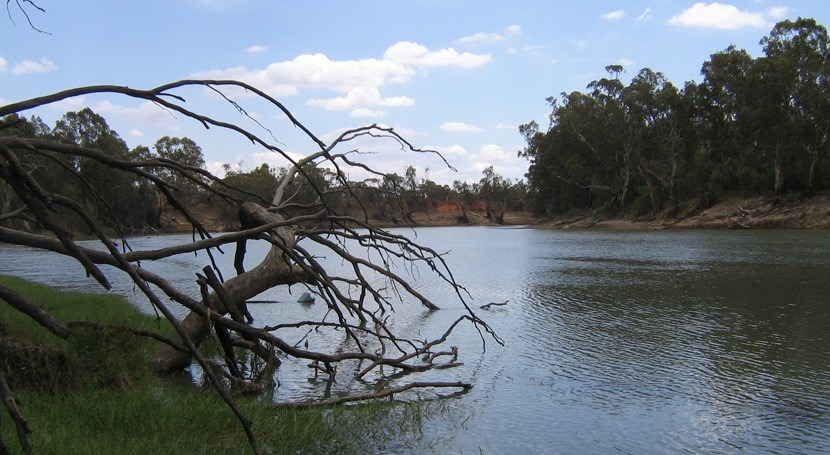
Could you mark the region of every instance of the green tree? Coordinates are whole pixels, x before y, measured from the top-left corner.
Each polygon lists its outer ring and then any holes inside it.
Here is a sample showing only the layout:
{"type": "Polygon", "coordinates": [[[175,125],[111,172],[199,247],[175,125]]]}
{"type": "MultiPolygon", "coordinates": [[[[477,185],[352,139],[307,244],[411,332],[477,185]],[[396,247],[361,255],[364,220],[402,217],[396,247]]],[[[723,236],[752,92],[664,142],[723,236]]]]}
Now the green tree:
{"type": "Polygon", "coordinates": [[[798,188],[809,192],[814,191],[821,163],[827,151],[830,132],[830,50],[827,30],[813,19],[800,18],[794,22],[787,20],[778,23],[767,37],[761,40],[766,57],[759,60],[763,90],[769,99],[767,122],[761,126],[772,149],[775,172],[775,190],[777,194],[782,194],[786,187],[788,173],[798,188]],[[795,168],[807,168],[799,172],[787,172],[784,166],[787,161],[795,168]]]}
{"type": "Polygon", "coordinates": [[[154,146],[156,156],[169,164],[175,164],[175,167],[156,167],[156,172],[159,177],[182,192],[186,197],[191,197],[200,191],[204,181],[199,171],[204,169],[205,163],[201,148],[192,140],[186,137],[181,138],[165,136],[157,141],[154,146]]]}
{"type": "MultiPolygon", "coordinates": [[[[95,214],[109,226],[130,232],[141,231],[158,225],[158,212],[155,196],[149,182],[141,181],[134,174],[111,168],[111,165],[89,156],[74,157],[74,167],[85,203],[95,208],[95,214]]],[[[80,111],[67,113],[57,122],[52,134],[61,142],[99,151],[112,159],[129,161],[149,158],[146,147],[139,147],[130,152],[126,144],[115,131],[111,129],[104,118],[87,107],[80,111]]]]}

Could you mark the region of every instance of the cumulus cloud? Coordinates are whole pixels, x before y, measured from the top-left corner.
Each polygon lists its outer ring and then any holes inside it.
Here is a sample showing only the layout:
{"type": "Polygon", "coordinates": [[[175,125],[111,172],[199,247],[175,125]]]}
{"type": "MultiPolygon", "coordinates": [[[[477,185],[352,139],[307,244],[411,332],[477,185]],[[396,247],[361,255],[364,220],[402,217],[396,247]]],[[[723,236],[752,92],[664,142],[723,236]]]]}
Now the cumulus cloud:
{"type": "Polygon", "coordinates": [[[482,66],[492,61],[492,57],[488,54],[475,54],[467,52],[460,53],[452,48],[448,48],[435,51],[430,51],[427,47],[420,44],[408,41],[405,41],[396,43],[385,51],[384,56],[388,61],[407,66],[425,67],[436,66],[452,66],[464,68],[473,68],[482,66]]]}
{"type": "Polygon", "coordinates": [[[649,21],[653,19],[653,15],[651,14],[652,10],[649,6],[643,12],[643,13],[638,16],[637,19],[638,22],[644,22],[649,21]]]}
{"type": "Polygon", "coordinates": [[[409,97],[405,96],[399,96],[397,97],[387,97],[380,100],[378,104],[382,106],[395,107],[410,107],[415,105],[415,100],[409,97]]]}
{"type": "Polygon", "coordinates": [[[600,17],[603,19],[608,20],[621,20],[625,15],[625,14],[624,10],[620,9],[621,10],[618,10],[602,14],[600,17]]]}
{"type": "Polygon", "coordinates": [[[776,7],[757,12],[742,10],[733,5],[714,2],[712,3],[698,3],[671,18],[667,23],[679,26],[724,29],[737,29],[745,27],[766,28],[770,26],[770,21],[782,18],[789,12],[789,8],[783,7],[776,7]]]}
{"type": "Polygon", "coordinates": [[[14,75],[21,75],[35,73],[45,73],[53,71],[57,69],[55,63],[47,59],[43,58],[39,61],[27,60],[15,64],[11,71],[14,75]]]}
{"type": "Polygon", "coordinates": [[[7,62],[4,58],[0,57],[0,72],[5,72],[8,70],[8,66],[7,62]]]}
{"type": "Polygon", "coordinates": [[[482,146],[477,155],[478,158],[485,161],[490,162],[509,163],[515,161],[516,157],[515,153],[511,154],[504,150],[501,146],[494,144],[487,144],[482,146]]]}
{"type": "Polygon", "coordinates": [[[407,107],[415,105],[415,100],[406,96],[392,97],[382,97],[379,90],[373,87],[356,87],[349,91],[345,96],[326,99],[309,99],[306,104],[311,106],[318,107],[333,111],[352,110],[351,117],[379,117],[385,115],[385,112],[376,110],[370,108],[375,106],[392,107],[407,107]]]}
{"type": "Polygon", "coordinates": [[[258,45],[249,46],[246,50],[247,53],[259,53],[264,52],[268,50],[268,46],[258,45]]]}
{"type": "Polygon", "coordinates": [[[439,128],[445,131],[456,132],[481,132],[482,129],[474,125],[469,124],[461,122],[444,122],[439,128]]]}
{"type": "MultiPolygon", "coordinates": [[[[402,41],[387,48],[382,58],[371,58],[352,60],[333,60],[321,53],[300,55],[292,60],[275,62],[264,68],[250,69],[244,66],[206,71],[194,74],[195,78],[239,80],[250,84],[276,97],[296,96],[302,89],[329,90],[343,95],[330,98],[315,98],[307,101],[307,105],[335,111],[350,110],[353,117],[381,116],[386,114],[377,107],[407,107],[415,105],[415,100],[406,96],[384,97],[379,90],[385,85],[407,83],[419,70],[436,67],[475,68],[489,63],[492,59],[491,55],[459,52],[451,48],[432,50],[416,42],[402,41]]],[[[242,91],[234,91],[231,95],[243,96],[242,91]]],[[[511,29],[515,33],[521,29],[511,29]]]]}

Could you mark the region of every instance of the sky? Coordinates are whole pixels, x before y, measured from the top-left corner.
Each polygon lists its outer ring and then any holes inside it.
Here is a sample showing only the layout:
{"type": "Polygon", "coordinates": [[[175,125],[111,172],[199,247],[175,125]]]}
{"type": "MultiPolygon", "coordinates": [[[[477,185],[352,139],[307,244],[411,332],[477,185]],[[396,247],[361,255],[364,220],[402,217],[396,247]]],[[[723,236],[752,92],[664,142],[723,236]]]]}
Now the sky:
{"type": "MultiPolygon", "coordinates": [[[[363,161],[382,172],[403,174],[407,166],[414,166],[419,177],[450,185],[455,181],[477,182],[488,165],[505,178],[522,179],[529,163],[517,154],[526,145],[517,128],[533,120],[545,129],[550,108],[545,98],[585,89],[590,82],[606,76],[606,65],[623,64],[626,84],[642,67],[661,72],[675,85],[701,80],[700,67],[713,54],[734,45],[756,57],[763,55],[758,43],[779,20],[809,17],[828,27],[830,7],[826,0],[728,0],[709,2],[672,0],[584,1],[400,0],[292,0],[144,0],[139,2],[34,0],[43,12],[28,8],[29,21],[12,2],[0,17],[0,105],[80,86],[108,84],[147,89],[178,80],[195,78],[234,79],[250,83],[282,102],[313,133],[328,143],[347,129],[374,124],[391,127],[418,148],[437,150],[451,163],[450,169],[436,155],[407,153],[389,140],[362,140],[347,144],[363,161]]],[[[39,116],[50,126],[66,112],[91,107],[131,146],[151,146],[162,136],[189,137],[201,146],[208,169],[222,176],[222,163],[244,172],[260,165],[285,166],[284,159],[243,139],[172,114],[151,103],[111,94],[75,98],[24,113],[39,116]]],[[[182,92],[189,108],[239,123],[271,139],[294,158],[316,152],[316,147],[273,108],[239,92],[228,94],[268,131],[242,116],[220,98],[201,89],[182,92]]],[[[349,177],[355,180],[368,177],[355,169],[349,177]]]]}

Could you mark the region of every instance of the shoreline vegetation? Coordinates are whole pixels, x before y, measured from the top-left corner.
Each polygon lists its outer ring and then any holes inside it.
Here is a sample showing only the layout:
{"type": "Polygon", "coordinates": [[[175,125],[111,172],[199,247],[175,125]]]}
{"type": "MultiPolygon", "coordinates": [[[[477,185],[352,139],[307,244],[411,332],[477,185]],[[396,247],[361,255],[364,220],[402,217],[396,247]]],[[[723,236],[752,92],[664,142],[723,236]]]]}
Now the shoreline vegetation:
{"type": "MultiPolygon", "coordinates": [[[[154,374],[148,366],[158,346],[155,342],[123,329],[128,326],[164,335],[169,330],[167,322],[143,314],[122,298],[112,295],[67,292],[14,277],[0,275],[0,283],[39,304],[62,322],[73,327],[72,334],[64,341],[6,304],[0,306],[0,370],[18,401],[18,410],[31,431],[27,439],[33,453],[251,453],[246,437],[227,407],[214,392],[193,384],[189,377],[168,378],[154,374]]],[[[251,397],[236,397],[239,407],[251,421],[263,453],[361,453],[383,440],[395,441],[397,436],[416,432],[426,406],[418,403],[405,404],[377,401],[348,406],[300,407],[282,407],[251,397]]],[[[22,453],[14,423],[5,409],[0,414],[0,442],[9,453],[22,453]]]]}

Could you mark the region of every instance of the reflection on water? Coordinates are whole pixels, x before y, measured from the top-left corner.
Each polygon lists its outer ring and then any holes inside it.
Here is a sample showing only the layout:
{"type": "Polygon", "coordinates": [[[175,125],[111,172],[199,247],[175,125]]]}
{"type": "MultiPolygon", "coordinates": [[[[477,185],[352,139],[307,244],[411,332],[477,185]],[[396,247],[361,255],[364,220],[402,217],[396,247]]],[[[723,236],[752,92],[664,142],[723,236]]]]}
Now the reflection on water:
{"type": "MultiPolygon", "coordinates": [[[[417,231],[419,241],[441,251],[452,250],[448,258],[457,279],[471,291],[473,305],[509,301],[508,305],[480,312],[508,343],[503,347],[489,341],[482,355],[482,341],[475,329],[467,326],[450,341],[461,348],[464,367],[429,373],[423,380],[473,380],[476,386],[467,396],[440,403],[440,411],[426,416],[420,438],[391,445],[385,440],[377,451],[455,453],[830,453],[830,244],[830,232],[721,232],[699,231],[641,232],[573,232],[485,228],[434,228],[417,231]]],[[[432,314],[417,307],[397,310],[395,328],[403,333],[434,336],[462,311],[451,291],[415,271],[413,278],[416,288],[434,297],[443,310],[432,314]]],[[[21,248],[1,247],[0,273],[12,273],[55,284],[84,282],[81,270],[66,265],[43,267],[45,260],[21,248]]],[[[323,313],[322,305],[300,306],[287,290],[277,290],[262,298],[282,303],[250,306],[260,324],[278,323],[287,318],[312,318],[323,313]]],[[[290,399],[322,393],[326,385],[313,379],[303,364],[284,363],[275,399],[290,399]]],[[[179,271],[207,264],[207,258],[190,255],[173,262],[145,264],[189,284],[193,278],[179,271]]],[[[308,339],[313,346],[333,348],[344,342],[341,335],[308,339]]],[[[348,383],[349,376],[341,374],[333,392],[371,385],[348,383]]],[[[168,242],[171,238],[136,239],[151,244],[168,242]]],[[[283,334],[288,339],[303,340],[300,332],[283,334]]],[[[231,272],[230,258],[219,258],[221,263],[231,272]]],[[[119,292],[131,293],[129,284],[120,284],[119,292]]]]}

